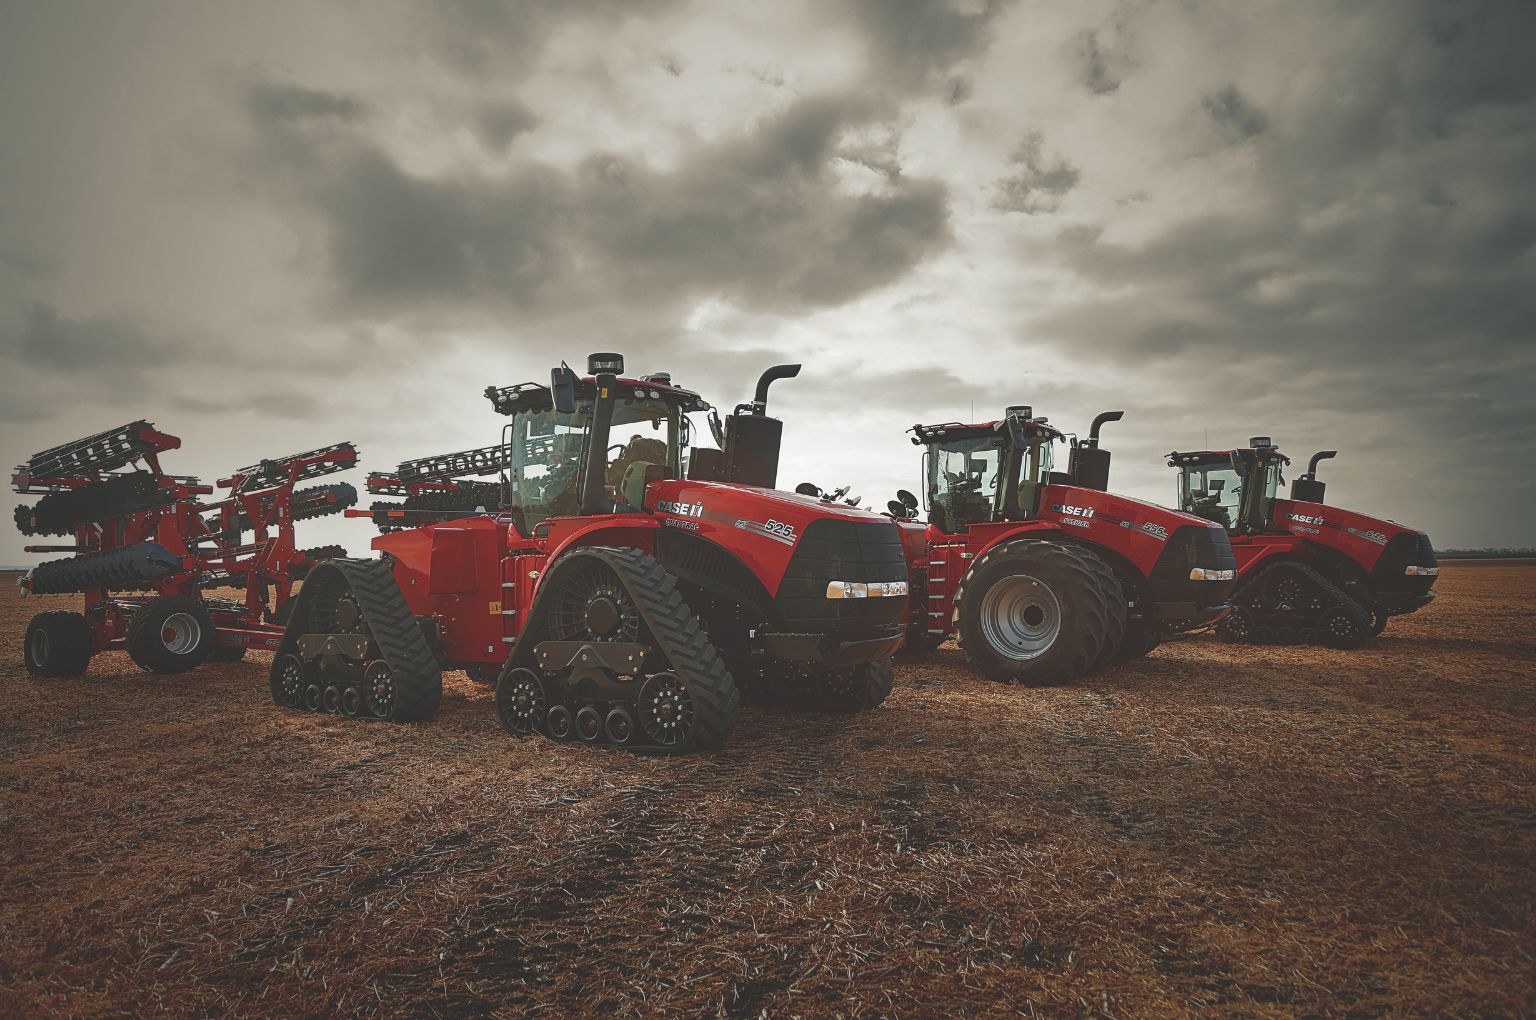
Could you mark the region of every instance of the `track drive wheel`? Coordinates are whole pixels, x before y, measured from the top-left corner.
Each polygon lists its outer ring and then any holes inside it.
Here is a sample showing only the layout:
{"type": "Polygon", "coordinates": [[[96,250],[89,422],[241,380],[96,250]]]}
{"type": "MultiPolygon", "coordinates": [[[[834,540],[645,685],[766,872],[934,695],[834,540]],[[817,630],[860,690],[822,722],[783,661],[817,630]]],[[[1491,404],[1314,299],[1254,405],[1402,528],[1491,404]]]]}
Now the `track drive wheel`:
{"type": "Polygon", "coordinates": [[[69,611],[50,611],[37,614],[29,623],[24,639],[24,660],[28,672],[35,676],[61,677],[82,675],[86,670],[93,652],[93,644],[89,626],[83,615],[69,611]]]}
{"type": "Polygon", "coordinates": [[[1091,670],[1110,635],[1102,585],[1078,552],[1051,541],[1020,540],[997,545],[977,558],[961,582],[956,595],[959,642],[969,664],[991,680],[1037,685],[1067,682],[1091,670]]]}
{"type": "Polygon", "coordinates": [[[159,674],[178,674],[197,667],[208,659],[215,642],[213,621],[200,600],[182,596],[162,596],[152,600],[135,611],[126,631],[125,644],[132,659],[143,669],[159,674]]]}

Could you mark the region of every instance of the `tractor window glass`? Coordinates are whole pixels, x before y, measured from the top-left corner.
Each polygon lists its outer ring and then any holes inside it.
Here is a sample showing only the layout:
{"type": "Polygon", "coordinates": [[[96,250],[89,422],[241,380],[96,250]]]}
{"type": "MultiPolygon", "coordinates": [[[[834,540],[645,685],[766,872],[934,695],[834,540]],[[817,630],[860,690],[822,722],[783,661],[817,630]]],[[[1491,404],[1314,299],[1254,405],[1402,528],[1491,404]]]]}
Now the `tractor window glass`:
{"type": "Polygon", "coordinates": [[[1240,461],[1235,467],[1228,459],[1217,462],[1186,465],[1181,475],[1180,509],[1219,524],[1230,530],[1239,519],[1244,487],[1244,465],[1240,461]]]}
{"type": "Polygon", "coordinates": [[[680,473],[680,414],[675,406],[661,399],[621,395],[615,404],[606,459],[605,481],[610,499],[628,506],[643,493],[648,468],[658,468],[673,476],[680,473]]]}
{"type": "Polygon", "coordinates": [[[1049,476],[1052,469],[1052,441],[1045,436],[1037,434],[1031,437],[1029,444],[1023,450],[1019,468],[1018,503],[1019,510],[1027,516],[1037,513],[1039,492],[1049,481],[1049,476]]]}
{"type": "Polygon", "coordinates": [[[936,444],[929,459],[929,496],[935,520],[946,531],[955,532],[962,525],[990,521],[999,502],[1003,461],[1003,443],[1001,439],[990,437],[936,444]]]}
{"type": "Polygon", "coordinates": [[[591,400],[581,401],[575,414],[564,414],[551,410],[520,412],[515,416],[512,430],[511,503],[523,510],[527,528],[531,529],[549,517],[576,514],[579,509],[580,462],[590,422],[591,400]]]}

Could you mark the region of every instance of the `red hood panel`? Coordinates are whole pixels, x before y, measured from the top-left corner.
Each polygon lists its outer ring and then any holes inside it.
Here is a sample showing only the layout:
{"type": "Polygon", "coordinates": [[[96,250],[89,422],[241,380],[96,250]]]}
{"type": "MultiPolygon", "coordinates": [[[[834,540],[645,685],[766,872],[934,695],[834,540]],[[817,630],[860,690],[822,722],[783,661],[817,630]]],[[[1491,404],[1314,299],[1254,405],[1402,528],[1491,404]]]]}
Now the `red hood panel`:
{"type": "Polygon", "coordinates": [[[1277,498],[1274,511],[1274,525],[1301,538],[1338,549],[1367,570],[1373,568],[1388,542],[1400,534],[1420,534],[1417,530],[1386,520],[1329,505],[1277,498]]]}

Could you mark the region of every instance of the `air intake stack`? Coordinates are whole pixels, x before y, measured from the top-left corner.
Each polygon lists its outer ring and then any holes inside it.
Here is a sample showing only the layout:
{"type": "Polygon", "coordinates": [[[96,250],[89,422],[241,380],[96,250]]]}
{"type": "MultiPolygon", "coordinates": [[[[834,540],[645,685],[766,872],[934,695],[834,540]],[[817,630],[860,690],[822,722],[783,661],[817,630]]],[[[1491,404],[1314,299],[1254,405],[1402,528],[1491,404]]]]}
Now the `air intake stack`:
{"type": "Polygon", "coordinates": [[[1099,431],[1105,423],[1122,419],[1125,411],[1116,410],[1101,413],[1092,422],[1088,439],[1074,445],[1070,453],[1068,471],[1075,485],[1099,491],[1107,491],[1111,458],[1111,451],[1099,447],[1099,431]]]}
{"type": "Polygon", "coordinates": [[[1319,461],[1336,457],[1337,451],[1327,450],[1315,453],[1309,461],[1307,472],[1296,478],[1292,485],[1291,498],[1296,501],[1324,504],[1326,484],[1315,477],[1319,461]]]}

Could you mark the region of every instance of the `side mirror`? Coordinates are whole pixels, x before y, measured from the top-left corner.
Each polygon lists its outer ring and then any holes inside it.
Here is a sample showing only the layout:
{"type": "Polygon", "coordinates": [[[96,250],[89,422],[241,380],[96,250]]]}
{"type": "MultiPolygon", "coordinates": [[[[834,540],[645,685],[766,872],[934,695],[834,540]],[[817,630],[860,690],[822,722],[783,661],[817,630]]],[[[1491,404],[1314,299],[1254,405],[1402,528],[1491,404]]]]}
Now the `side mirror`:
{"type": "Polygon", "coordinates": [[[560,366],[551,371],[551,389],[553,409],[561,414],[574,414],[577,410],[575,391],[577,378],[575,372],[563,361],[560,366]]]}
{"type": "Polygon", "coordinates": [[[902,506],[909,510],[915,511],[919,505],[917,497],[909,491],[904,489],[899,489],[897,493],[897,498],[902,506]]]}
{"type": "Polygon", "coordinates": [[[719,415],[715,408],[710,408],[707,419],[710,431],[717,447],[723,451],[725,447],[725,438],[724,429],[719,415]]]}

